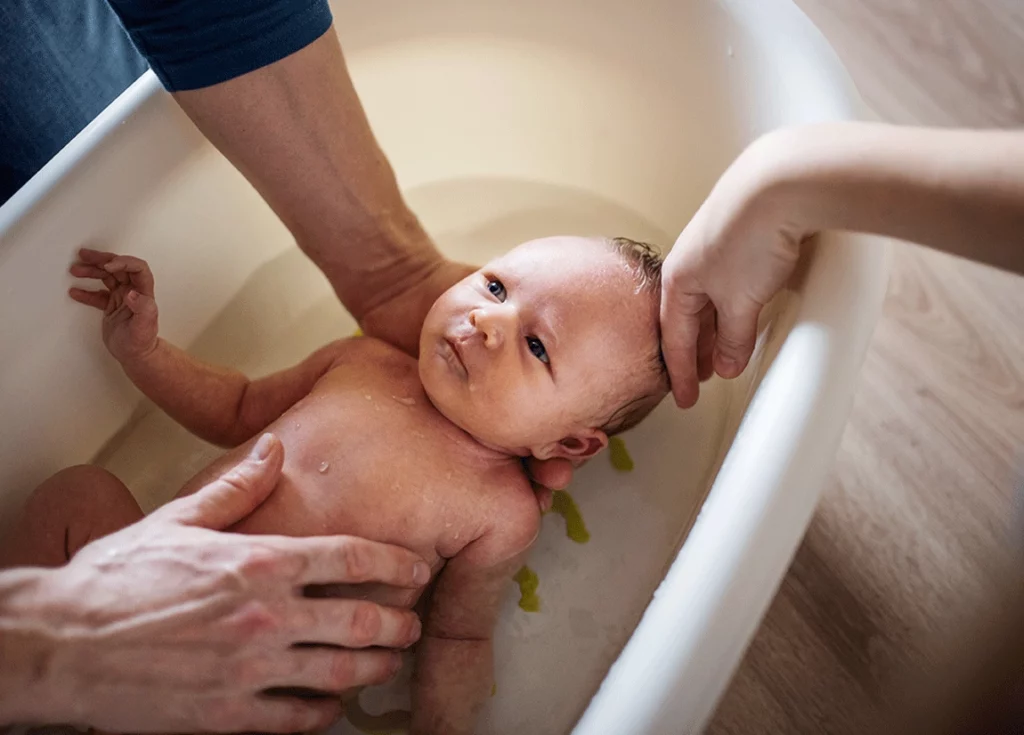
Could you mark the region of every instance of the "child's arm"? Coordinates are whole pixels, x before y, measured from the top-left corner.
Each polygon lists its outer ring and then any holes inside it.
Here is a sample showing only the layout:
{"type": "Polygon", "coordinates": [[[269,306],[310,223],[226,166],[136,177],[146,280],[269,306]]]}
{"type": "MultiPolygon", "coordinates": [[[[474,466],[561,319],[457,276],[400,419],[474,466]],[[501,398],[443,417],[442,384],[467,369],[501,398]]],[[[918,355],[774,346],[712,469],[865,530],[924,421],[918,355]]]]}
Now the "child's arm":
{"type": "Polygon", "coordinates": [[[490,694],[493,686],[493,632],[502,599],[539,529],[539,512],[531,493],[514,513],[502,512],[501,526],[470,544],[450,561],[440,575],[433,593],[422,636],[418,646],[412,693],[412,718],[411,735],[472,735],[479,710],[490,694]]]}
{"type": "Polygon", "coordinates": [[[322,348],[294,367],[254,381],[237,371],[204,363],[158,337],[158,315],[153,288],[153,277],[146,262],[133,257],[82,249],[71,271],[74,276],[103,280],[105,291],[70,290],[70,295],[77,301],[104,310],[103,339],[112,355],[120,362],[127,375],[142,392],[176,421],[205,440],[224,446],[237,446],[258,433],[307,394],[337,358],[344,343],[336,342],[322,348]]]}
{"type": "Polygon", "coordinates": [[[699,379],[712,366],[698,361],[698,352],[712,358],[714,371],[728,379],[741,374],[753,352],[760,311],[786,283],[796,267],[804,239],[823,230],[844,230],[871,233],[911,241],[1024,275],[1024,130],[979,131],[914,128],[871,123],[841,122],[798,127],[771,132],[748,147],[727,170],[677,240],[662,269],[662,345],[677,403],[686,408],[697,402],[699,379]]]}

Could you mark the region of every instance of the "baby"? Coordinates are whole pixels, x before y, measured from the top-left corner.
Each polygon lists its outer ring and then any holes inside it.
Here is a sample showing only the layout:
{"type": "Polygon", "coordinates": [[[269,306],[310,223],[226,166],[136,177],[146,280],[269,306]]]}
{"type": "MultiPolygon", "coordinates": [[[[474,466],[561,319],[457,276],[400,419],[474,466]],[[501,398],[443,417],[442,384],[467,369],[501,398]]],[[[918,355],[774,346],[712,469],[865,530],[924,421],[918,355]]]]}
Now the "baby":
{"type": "MultiPolygon", "coordinates": [[[[520,458],[586,460],[606,446],[609,436],[637,424],[668,393],[668,382],[659,347],[660,259],[648,246],[625,239],[558,237],[524,243],[448,288],[424,315],[395,312],[386,319],[421,321],[418,356],[368,335],[329,343],[292,368],[252,382],[237,372],[203,364],[158,337],[153,278],[145,261],[83,249],[71,273],[103,280],[106,291],[71,290],[72,298],[104,310],[103,340],[133,382],[164,411],[198,436],[233,449],[186,484],[180,494],[191,493],[245,455],[264,430],[277,434],[286,449],[282,479],[267,501],[233,529],[242,533],[299,535],[348,534],[408,547],[431,563],[435,585],[416,654],[411,731],[417,734],[468,734],[492,684],[492,634],[502,594],[539,531],[540,510],[520,458]]],[[[121,481],[96,468],[72,468],[45,483],[35,493],[50,494],[47,530],[19,540],[22,563],[61,564],[89,541],[138,520],[143,514],[121,481]]],[[[373,588],[367,597],[385,604],[411,608],[423,591],[373,588]]]]}

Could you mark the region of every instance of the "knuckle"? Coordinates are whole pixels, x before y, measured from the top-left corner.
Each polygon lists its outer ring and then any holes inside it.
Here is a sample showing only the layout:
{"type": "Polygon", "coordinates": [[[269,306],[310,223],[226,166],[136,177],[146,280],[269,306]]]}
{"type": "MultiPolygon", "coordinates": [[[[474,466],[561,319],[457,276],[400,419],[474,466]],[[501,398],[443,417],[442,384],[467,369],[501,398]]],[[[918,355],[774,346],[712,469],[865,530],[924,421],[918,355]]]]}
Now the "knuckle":
{"type": "Polygon", "coordinates": [[[350,633],[353,646],[361,647],[370,645],[376,641],[381,631],[382,623],[380,610],[375,604],[367,602],[359,602],[353,607],[350,628],[350,633]]]}
{"type": "Polygon", "coordinates": [[[281,566],[281,556],[276,550],[262,546],[254,546],[245,550],[238,565],[238,573],[242,576],[249,579],[260,579],[274,576],[281,566]]]}
{"type": "Polygon", "coordinates": [[[350,540],[341,547],[342,563],[351,582],[367,580],[374,570],[374,556],[370,546],[350,540]]]}
{"type": "Polygon", "coordinates": [[[229,621],[229,627],[233,636],[237,641],[246,642],[256,637],[276,633],[283,627],[279,616],[262,603],[253,602],[246,605],[235,614],[229,621]]]}
{"type": "Polygon", "coordinates": [[[350,687],[356,684],[355,679],[357,671],[354,657],[352,653],[341,651],[333,654],[329,667],[328,674],[328,685],[335,691],[341,691],[350,687]]]}
{"type": "Polygon", "coordinates": [[[242,659],[236,664],[236,668],[234,680],[241,686],[247,689],[261,689],[266,687],[269,678],[270,668],[268,664],[264,659],[258,658],[242,659]]]}

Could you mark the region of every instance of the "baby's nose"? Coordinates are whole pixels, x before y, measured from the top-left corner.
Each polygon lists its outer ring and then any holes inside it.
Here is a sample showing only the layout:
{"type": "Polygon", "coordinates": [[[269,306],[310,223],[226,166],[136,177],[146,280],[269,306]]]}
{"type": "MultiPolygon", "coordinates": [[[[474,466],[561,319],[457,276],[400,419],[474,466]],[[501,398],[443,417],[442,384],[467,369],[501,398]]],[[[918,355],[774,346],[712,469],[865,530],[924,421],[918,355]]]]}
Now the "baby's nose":
{"type": "Polygon", "coordinates": [[[482,335],[484,346],[488,348],[495,349],[502,345],[507,327],[507,320],[499,309],[482,309],[474,309],[470,314],[469,319],[472,326],[482,335]]]}

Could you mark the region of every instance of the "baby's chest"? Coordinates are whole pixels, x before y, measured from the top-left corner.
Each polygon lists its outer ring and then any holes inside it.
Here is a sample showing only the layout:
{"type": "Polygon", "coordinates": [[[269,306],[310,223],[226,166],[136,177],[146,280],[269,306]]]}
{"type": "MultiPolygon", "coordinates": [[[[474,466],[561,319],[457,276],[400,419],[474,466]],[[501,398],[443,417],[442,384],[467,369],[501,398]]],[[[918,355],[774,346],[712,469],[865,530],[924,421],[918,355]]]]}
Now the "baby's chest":
{"type": "Polygon", "coordinates": [[[349,534],[404,546],[427,556],[450,556],[474,536],[482,510],[478,490],[483,484],[480,469],[460,458],[434,424],[433,407],[420,403],[427,399],[413,390],[401,391],[402,385],[363,383],[355,388],[340,386],[327,396],[313,396],[281,419],[273,430],[282,438],[286,457],[282,480],[274,494],[239,530],[247,532],[298,535],[349,534]]]}

